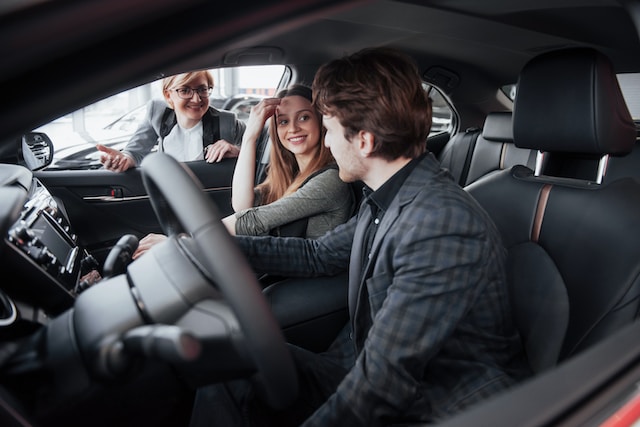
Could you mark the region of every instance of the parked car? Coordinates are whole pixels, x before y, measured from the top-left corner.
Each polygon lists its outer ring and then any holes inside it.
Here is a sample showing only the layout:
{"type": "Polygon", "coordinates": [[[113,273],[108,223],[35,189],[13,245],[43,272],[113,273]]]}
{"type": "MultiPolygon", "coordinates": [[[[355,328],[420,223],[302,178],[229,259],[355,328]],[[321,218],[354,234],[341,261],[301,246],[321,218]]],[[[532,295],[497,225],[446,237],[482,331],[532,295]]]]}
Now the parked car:
{"type": "Polygon", "coordinates": [[[204,383],[255,376],[263,377],[267,397],[281,403],[296,393],[285,342],[322,352],[348,318],[345,284],[339,277],[281,281],[264,289],[226,234],[199,240],[195,217],[211,220],[231,213],[230,186],[235,161],[186,163],[189,174],[174,161],[118,174],[94,168],[96,157],[88,152],[57,153],[55,135],[31,131],[100,100],[165,76],[190,70],[280,64],[284,69],[279,87],[296,82],[310,83],[322,63],[369,46],[390,46],[414,57],[434,106],[434,130],[426,145],[492,216],[501,232],[509,255],[508,269],[514,315],[535,376],[448,419],[440,420],[440,426],[633,426],[640,422],[640,323],[636,320],[640,309],[640,151],[634,148],[640,90],[640,9],[634,0],[500,0],[246,1],[241,8],[203,0],[177,1],[77,0],[50,2],[28,0],[0,5],[0,92],[6,95],[0,113],[0,232],[4,237],[0,252],[0,426],[187,426],[196,388],[204,383]],[[164,264],[143,258],[130,263],[131,241],[152,232],[161,233],[174,218],[181,218],[183,252],[159,245],[164,264]],[[621,83],[624,99],[619,96],[615,79],[621,83]],[[86,275],[97,269],[103,279],[86,275]]]}

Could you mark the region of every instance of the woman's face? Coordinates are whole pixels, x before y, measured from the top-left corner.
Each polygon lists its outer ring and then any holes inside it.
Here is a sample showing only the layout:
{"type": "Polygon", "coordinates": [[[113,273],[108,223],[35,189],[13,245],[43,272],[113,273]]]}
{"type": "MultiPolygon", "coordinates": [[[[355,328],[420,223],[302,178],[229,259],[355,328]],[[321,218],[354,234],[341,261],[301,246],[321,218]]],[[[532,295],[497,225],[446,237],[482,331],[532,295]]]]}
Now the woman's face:
{"type": "Polygon", "coordinates": [[[187,83],[176,85],[167,91],[165,91],[165,98],[169,106],[175,110],[177,119],[181,126],[186,128],[190,128],[196,125],[202,118],[208,109],[209,105],[209,96],[200,96],[197,92],[198,89],[209,88],[206,76],[199,76],[187,83]],[[189,99],[180,98],[178,90],[192,88],[192,95],[189,99]]]}
{"type": "Polygon", "coordinates": [[[298,156],[313,155],[320,141],[321,135],[320,122],[310,101],[301,96],[296,95],[284,97],[281,101],[276,110],[276,123],[278,136],[284,147],[298,157],[298,156]]]}

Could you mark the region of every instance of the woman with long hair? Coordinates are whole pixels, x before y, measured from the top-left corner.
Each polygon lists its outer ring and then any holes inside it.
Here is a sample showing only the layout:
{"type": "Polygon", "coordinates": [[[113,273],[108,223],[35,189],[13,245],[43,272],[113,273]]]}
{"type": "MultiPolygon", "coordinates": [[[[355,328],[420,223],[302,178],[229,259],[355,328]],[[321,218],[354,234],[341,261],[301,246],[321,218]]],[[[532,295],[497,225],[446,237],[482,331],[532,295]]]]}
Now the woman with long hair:
{"type": "Polygon", "coordinates": [[[312,103],[312,93],[309,87],[297,84],[281,91],[273,98],[264,99],[252,109],[244,135],[233,179],[231,204],[236,212],[223,220],[231,234],[294,236],[316,238],[347,220],[354,211],[354,197],[350,186],[339,178],[337,167],[329,149],[324,144],[324,130],[322,124],[322,117],[312,103]],[[271,143],[270,160],[265,180],[255,187],[256,144],[268,119],[271,143]]]}
{"type": "MultiPolygon", "coordinates": [[[[278,93],[277,97],[265,99],[252,108],[242,140],[232,184],[232,203],[235,213],[222,220],[231,235],[266,235],[317,238],[348,220],[355,210],[355,198],[351,186],[340,179],[337,167],[329,149],[324,144],[324,131],[321,115],[313,105],[311,88],[301,85],[295,85],[278,93]],[[255,186],[256,155],[257,142],[268,119],[271,142],[270,160],[265,181],[255,186]]],[[[167,237],[161,234],[150,233],[141,240],[132,258],[137,258],[167,237]]]]}

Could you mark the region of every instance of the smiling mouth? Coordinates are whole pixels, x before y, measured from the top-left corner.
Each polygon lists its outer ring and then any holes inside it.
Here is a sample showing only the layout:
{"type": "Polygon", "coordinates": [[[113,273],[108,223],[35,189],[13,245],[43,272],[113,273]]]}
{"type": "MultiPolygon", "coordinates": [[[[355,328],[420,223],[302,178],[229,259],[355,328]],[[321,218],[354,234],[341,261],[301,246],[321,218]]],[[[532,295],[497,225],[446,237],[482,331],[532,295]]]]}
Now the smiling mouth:
{"type": "Polygon", "coordinates": [[[289,142],[293,143],[294,144],[300,143],[306,140],[306,136],[296,136],[298,137],[289,138],[289,142]]]}

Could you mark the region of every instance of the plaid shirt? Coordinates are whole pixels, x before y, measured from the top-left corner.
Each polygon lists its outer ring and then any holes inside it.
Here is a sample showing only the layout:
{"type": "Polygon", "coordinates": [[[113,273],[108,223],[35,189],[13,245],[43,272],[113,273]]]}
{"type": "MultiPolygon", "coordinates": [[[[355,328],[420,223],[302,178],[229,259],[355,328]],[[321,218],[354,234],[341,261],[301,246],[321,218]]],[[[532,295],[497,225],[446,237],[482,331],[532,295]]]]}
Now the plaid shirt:
{"type": "Polygon", "coordinates": [[[259,238],[239,238],[239,243],[254,267],[259,271],[289,276],[331,275],[349,268],[349,298],[356,362],[332,396],[305,422],[305,426],[359,425],[375,426],[407,421],[434,421],[450,415],[509,386],[529,373],[518,334],[512,321],[505,276],[505,251],[496,228],[483,209],[443,171],[433,156],[429,155],[421,160],[405,181],[380,223],[372,245],[372,256],[363,270],[361,252],[365,229],[371,218],[371,209],[361,209],[356,217],[316,240],[259,238]],[[361,301],[361,295],[368,295],[367,302],[361,301]]]}

